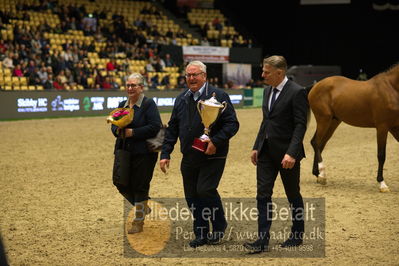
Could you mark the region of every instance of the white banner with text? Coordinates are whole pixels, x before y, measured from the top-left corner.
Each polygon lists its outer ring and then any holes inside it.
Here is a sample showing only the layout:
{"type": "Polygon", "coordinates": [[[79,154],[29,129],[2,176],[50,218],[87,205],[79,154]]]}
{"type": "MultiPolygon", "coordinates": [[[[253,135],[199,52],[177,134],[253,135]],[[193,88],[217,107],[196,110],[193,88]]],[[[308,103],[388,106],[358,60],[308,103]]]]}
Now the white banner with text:
{"type": "Polygon", "coordinates": [[[228,63],[229,61],[229,48],[227,47],[205,46],[183,46],[183,58],[185,62],[187,62],[197,60],[201,61],[205,63],[228,63]]]}

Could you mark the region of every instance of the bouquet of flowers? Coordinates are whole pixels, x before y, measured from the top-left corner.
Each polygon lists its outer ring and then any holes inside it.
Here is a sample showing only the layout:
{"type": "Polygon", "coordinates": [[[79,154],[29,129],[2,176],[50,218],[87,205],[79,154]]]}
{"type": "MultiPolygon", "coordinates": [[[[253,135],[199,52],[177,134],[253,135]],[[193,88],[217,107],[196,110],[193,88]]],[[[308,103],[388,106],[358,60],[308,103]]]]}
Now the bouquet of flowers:
{"type": "Polygon", "coordinates": [[[111,123],[119,127],[119,128],[123,128],[125,127],[132,122],[134,115],[134,109],[132,108],[116,108],[110,113],[106,120],[107,120],[107,123],[111,123]]]}

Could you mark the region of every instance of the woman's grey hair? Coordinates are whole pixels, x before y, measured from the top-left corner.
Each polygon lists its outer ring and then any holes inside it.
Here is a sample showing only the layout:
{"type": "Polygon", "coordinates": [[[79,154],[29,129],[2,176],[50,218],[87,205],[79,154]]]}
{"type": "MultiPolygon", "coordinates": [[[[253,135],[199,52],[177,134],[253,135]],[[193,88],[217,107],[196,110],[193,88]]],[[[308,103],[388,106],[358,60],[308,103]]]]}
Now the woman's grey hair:
{"type": "Polygon", "coordinates": [[[189,66],[198,66],[203,73],[206,73],[206,68],[207,68],[205,64],[200,61],[192,61],[186,66],[186,70],[189,66]]]}
{"type": "Polygon", "coordinates": [[[267,64],[279,69],[281,69],[286,72],[287,70],[287,64],[286,59],[282,56],[276,55],[271,56],[266,58],[264,58],[263,63],[265,65],[267,64]]]}
{"type": "Polygon", "coordinates": [[[139,83],[139,84],[143,85],[144,83],[144,78],[140,73],[134,72],[136,73],[131,73],[133,74],[129,75],[127,80],[132,79],[137,79],[139,83]]]}

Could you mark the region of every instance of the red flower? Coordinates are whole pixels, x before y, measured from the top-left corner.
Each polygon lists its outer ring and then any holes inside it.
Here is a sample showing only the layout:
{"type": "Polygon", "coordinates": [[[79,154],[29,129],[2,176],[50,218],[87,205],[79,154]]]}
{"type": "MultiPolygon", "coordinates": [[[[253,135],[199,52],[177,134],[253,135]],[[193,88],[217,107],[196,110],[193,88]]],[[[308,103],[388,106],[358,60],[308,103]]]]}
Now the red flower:
{"type": "Polygon", "coordinates": [[[129,110],[122,110],[124,109],[116,111],[113,115],[112,113],[112,116],[114,120],[118,120],[125,116],[126,115],[128,115],[130,113],[129,110]]]}

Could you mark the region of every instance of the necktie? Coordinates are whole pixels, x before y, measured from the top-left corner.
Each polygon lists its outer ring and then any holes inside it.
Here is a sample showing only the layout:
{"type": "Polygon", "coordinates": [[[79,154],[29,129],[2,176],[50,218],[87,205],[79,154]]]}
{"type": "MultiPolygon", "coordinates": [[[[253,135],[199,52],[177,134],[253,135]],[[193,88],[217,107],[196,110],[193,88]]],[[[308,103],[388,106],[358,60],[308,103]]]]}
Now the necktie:
{"type": "Polygon", "coordinates": [[[192,120],[194,115],[196,111],[196,103],[194,99],[194,94],[192,93],[191,92],[188,100],[189,110],[189,114],[190,120],[192,120]]]}
{"type": "Polygon", "coordinates": [[[277,88],[273,88],[273,91],[271,100],[270,104],[269,111],[271,110],[276,99],[276,97],[278,90],[277,88]]]}

